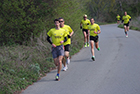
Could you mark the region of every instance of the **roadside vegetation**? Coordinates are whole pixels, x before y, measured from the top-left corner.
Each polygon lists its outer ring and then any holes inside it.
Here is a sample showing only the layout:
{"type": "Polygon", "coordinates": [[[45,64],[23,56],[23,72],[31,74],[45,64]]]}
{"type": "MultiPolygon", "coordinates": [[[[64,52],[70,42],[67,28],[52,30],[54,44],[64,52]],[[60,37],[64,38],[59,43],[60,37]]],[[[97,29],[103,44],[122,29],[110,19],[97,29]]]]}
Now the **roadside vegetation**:
{"type": "Polygon", "coordinates": [[[140,24],[139,16],[140,12],[140,0],[134,0],[107,0],[0,0],[0,12],[1,10],[0,19],[0,94],[19,94],[21,90],[25,89],[29,85],[38,80],[51,70],[56,68],[53,63],[51,52],[51,46],[46,40],[46,34],[48,30],[54,27],[53,19],[61,17],[65,19],[66,24],[70,25],[74,31],[74,35],[72,37],[72,42],[70,56],[71,56],[78,52],[83,46],[83,35],[80,29],[80,22],[84,14],[88,14],[88,18],[94,17],[97,24],[105,24],[112,23],[116,22],[116,15],[118,14],[123,15],[123,12],[126,11],[134,18],[136,18],[132,20],[132,26],[139,28],[140,24]],[[128,6],[132,6],[129,9],[128,6]]]}

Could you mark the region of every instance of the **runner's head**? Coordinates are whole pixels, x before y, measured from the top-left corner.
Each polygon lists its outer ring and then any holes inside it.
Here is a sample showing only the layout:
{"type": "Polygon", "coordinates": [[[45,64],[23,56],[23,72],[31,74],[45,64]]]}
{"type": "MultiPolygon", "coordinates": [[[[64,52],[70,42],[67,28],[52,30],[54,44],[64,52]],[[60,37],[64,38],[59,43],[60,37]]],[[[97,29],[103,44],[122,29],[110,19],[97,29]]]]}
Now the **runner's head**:
{"type": "Polygon", "coordinates": [[[87,18],[87,15],[86,14],[83,16],[84,20],[88,19],[87,18]]]}
{"type": "Polygon", "coordinates": [[[64,18],[60,17],[59,20],[60,23],[60,27],[63,27],[64,25],[64,18]]]}
{"type": "Polygon", "coordinates": [[[124,13],[125,17],[127,14],[126,10],[124,13]]]}
{"type": "Polygon", "coordinates": [[[94,24],[95,21],[94,18],[91,18],[90,20],[91,24],[94,24]]]}
{"type": "Polygon", "coordinates": [[[60,26],[59,19],[55,19],[54,22],[57,27],[60,26]]]}

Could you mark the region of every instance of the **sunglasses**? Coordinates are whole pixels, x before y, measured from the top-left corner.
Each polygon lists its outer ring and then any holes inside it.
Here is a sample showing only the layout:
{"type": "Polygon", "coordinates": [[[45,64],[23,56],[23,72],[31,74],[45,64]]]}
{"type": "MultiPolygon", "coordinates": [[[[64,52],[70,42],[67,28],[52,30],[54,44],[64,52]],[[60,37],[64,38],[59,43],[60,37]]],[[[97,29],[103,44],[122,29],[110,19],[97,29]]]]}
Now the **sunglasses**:
{"type": "Polygon", "coordinates": [[[65,22],[63,21],[58,21],[61,22],[65,22]]]}

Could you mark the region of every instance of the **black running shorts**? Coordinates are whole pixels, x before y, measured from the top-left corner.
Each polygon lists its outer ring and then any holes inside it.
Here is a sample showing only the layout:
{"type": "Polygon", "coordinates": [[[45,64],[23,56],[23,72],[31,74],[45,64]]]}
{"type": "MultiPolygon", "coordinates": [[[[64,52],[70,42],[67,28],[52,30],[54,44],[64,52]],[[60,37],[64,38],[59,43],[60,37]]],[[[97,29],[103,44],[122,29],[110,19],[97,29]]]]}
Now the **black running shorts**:
{"type": "Polygon", "coordinates": [[[123,25],[128,27],[129,25],[129,21],[127,24],[125,24],[123,25]]]}
{"type": "Polygon", "coordinates": [[[99,41],[98,39],[99,39],[98,35],[96,36],[90,36],[90,40],[93,40],[95,43],[99,41]]]}
{"type": "Polygon", "coordinates": [[[69,52],[70,50],[70,44],[68,44],[64,46],[64,50],[69,52]]]}
{"type": "Polygon", "coordinates": [[[88,29],[84,29],[81,31],[86,32],[87,35],[88,33],[88,29]]]}

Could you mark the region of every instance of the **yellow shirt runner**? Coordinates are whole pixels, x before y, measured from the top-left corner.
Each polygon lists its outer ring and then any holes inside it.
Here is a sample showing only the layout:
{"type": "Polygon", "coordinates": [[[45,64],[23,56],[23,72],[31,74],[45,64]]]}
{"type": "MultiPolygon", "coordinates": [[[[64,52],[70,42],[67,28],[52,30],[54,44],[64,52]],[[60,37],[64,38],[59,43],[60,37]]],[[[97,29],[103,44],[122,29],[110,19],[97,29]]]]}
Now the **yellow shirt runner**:
{"type": "Polygon", "coordinates": [[[83,20],[81,21],[83,29],[88,29],[88,25],[90,25],[91,24],[89,19],[85,19],[87,20],[83,20]]]}
{"type": "Polygon", "coordinates": [[[93,25],[89,25],[88,28],[90,31],[90,36],[93,36],[94,37],[98,35],[98,34],[93,33],[95,32],[99,32],[97,31],[101,29],[100,28],[98,24],[94,23],[93,25]]]}
{"type": "Polygon", "coordinates": [[[130,21],[128,20],[132,18],[128,15],[124,16],[123,16],[122,20],[124,21],[124,24],[126,24],[130,21]]]}
{"type": "Polygon", "coordinates": [[[120,22],[120,16],[116,16],[118,22],[119,20],[120,22]]]}
{"type": "Polygon", "coordinates": [[[52,43],[56,45],[57,46],[63,45],[60,43],[60,42],[64,40],[64,39],[67,35],[66,31],[65,30],[60,28],[59,30],[58,30],[54,28],[53,28],[49,31],[48,31],[47,35],[52,38],[52,43]]]}

